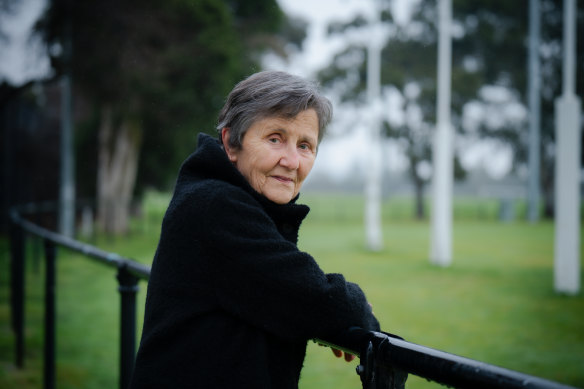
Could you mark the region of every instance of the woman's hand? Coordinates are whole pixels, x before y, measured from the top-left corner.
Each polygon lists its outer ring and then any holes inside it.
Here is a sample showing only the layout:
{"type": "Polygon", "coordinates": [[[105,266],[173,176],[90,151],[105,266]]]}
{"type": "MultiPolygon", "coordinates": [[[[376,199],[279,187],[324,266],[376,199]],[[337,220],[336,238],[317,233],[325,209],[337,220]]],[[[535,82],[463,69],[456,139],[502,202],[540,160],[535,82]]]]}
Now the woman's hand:
{"type": "MultiPolygon", "coordinates": [[[[344,356],[345,361],[349,362],[353,361],[356,357],[355,355],[341,351],[341,350],[330,347],[334,355],[338,358],[340,358],[344,356]]],[[[373,314],[372,305],[369,303],[368,303],[372,311],[373,314]]]]}
{"type": "MultiPolygon", "coordinates": [[[[342,358],[344,354],[344,359],[348,362],[350,362],[356,358],[356,356],[352,354],[344,352],[341,350],[334,348],[331,347],[333,354],[338,358],[342,358]]],[[[319,346],[324,347],[330,347],[330,346],[325,345],[320,343],[318,343],[319,346]]]]}
{"type": "MultiPolygon", "coordinates": [[[[341,358],[344,356],[345,361],[349,362],[353,361],[356,357],[355,355],[345,352],[341,351],[343,350],[336,349],[331,347],[331,349],[333,353],[337,358],[341,358]]],[[[368,304],[372,311],[373,314],[373,309],[371,304],[369,302],[368,304]]]]}
{"type": "Polygon", "coordinates": [[[344,356],[345,361],[350,362],[354,360],[356,356],[352,354],[344,352],[340,350],[333,348],[331,348],[332,351],[334,355],[338,358],[340,358],[344,356]]]}

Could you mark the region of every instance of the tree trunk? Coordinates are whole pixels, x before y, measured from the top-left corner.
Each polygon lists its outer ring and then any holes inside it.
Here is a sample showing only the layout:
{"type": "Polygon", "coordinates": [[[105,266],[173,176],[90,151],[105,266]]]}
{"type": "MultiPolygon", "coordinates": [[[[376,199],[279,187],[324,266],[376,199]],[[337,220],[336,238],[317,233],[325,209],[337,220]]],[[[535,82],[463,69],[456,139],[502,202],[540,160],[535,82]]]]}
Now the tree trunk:
{"type": "Polygon", "coordinates": [[[122,234],[127,232],[131,203],[137,172],[139,153],[142,137],[141,129],[137,121],[126,118],[122,119],[116,129],[111,106],[107,105],[102,108],[99,132],[98,168],[97,177],[97,218],[99,229],[108,234],[122,234]]]}
{"type": "Polygon", "coordinates": [[[416,212],[415,214],[417,220],[424,220],[425,218],[424,192],[424,181],[418,178],[414,178],[415,194],[415,208],[416,212]]]}
{"type": "Polygon", "coordinates": [[[541,166],[541,186],[543,198],[544,208],[543,212],[544,218],[549,220],[553,220],[554,216],[555,204],[555,191],[554,184],[555,160],[549,158],[545,158],[541,166]]]}
{"type": "Polygon", "coordinates": [[[555,207],[554,200],[554,194],[553,179],[550,185],[548,182],[543,188],[543,192],[544,208],[543,212],[544,214],[544,218],[549,220],[553,220],[554,216],[555,207]]]}
{"type": "Polygon", "coordinates": [[[424,180],[419,176],[416,168],[418,163],[418,158],[410,154],[410,161],[409,174],[414,187],[415,196],[414,213],[416,220],[425,220],[424,190],[425,184],[424,180]]]}

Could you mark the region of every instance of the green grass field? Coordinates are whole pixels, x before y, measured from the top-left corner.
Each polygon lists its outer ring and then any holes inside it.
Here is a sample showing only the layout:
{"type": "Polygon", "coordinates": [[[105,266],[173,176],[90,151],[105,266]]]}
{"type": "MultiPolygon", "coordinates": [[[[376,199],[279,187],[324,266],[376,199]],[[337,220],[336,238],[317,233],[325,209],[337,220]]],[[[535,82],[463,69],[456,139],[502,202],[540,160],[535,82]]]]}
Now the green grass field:
{"type": "MultiPolygon", "coordinates": [[[[562,296],[553,292],[553,225],[547,221],[532,225],[523,222],[501,223],[497,221],[497,203],[462,199],[455,202],[453,262],[450,268],[438,268],[428,263],[429,223],[411,220],[412,204],[408,199],[388,199],[384,204],[384,250],[375,254],[365,249],[362,219],[363,202],[357,197],[312,195],[301,198],[313,208],[301,230],[299,248],[312,254],[326,272],[340,272],[364,288],[384,330],[401,335],[409,341],[579,387],[584,387],[584,295],[562,296]]],[[[61,250],[58,261],[58,323],[57,388],[113,388],[118,386],[119,299],[114,271],[90,260],[61,250]]],[[[8,245],[4,237],[0,242],[0,387],[26,389],[40,387],[42,367],[43,264],[36,259],[41,248],[29,239],[26,311],[26,368],[20,371],[14,367],[14,340],[10,328],[8,278],[8,245]]],[[[160,220],[168,201],[167,195],[149,194],[143,219],[133,221],[133,231],[128,237],[111,240],[96,238],[95,243],[100,247],[146,263],[150,262],[157,242],[160,220]]],[[[330,351],[310,342],[301,381],[300,388],[361,388],[359,379],[355,372],[356,361],[349,363],[336,359],[330,351]]],[[[438,385],[410,375],[407,388],[430,388],[438,385]]],[[[142,317],[145,286],[142,282],[138,315],[142,317]]],[[[521,218],[522,208],[518,204],[517,216],[521,218]]]]}

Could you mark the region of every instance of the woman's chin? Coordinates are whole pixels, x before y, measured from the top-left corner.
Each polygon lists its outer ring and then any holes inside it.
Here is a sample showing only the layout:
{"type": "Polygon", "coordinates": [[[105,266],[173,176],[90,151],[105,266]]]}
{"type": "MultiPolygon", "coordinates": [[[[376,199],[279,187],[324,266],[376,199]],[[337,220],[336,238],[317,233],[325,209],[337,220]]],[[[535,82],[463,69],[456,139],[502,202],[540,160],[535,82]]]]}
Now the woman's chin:
{"type": "Polygon", "coordinates": [[[294,197],[294,193],[289,191],[270,191],[266,193],[263,193],[266,198],[275,203],[280,204],[286,204],[290,202],[293,198],[294,197]]]}

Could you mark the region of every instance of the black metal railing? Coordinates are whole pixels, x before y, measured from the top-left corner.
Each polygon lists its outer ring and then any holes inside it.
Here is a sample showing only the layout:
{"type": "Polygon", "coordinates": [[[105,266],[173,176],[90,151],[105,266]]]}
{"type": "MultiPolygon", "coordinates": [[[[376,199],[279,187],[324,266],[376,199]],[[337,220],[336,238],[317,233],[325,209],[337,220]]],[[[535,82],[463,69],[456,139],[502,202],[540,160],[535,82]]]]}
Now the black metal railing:
{"type": "MultiPolygon", "coordinates": [[[[117,269],[118,288],[121,298],[119,388],[124,389],[128,387],[135,358],[136,344],[136,298],[139,280],[149,280],[150,268],[133,260],[108,252],[45,229],[23,218],[21,209],[12,208],[10,213],[11,223],[11,300],[12,326],[15,333],[15,352],[16,366],[24,367],[25,342],[24,338],[25,234],[31,234],[43,240],[46,265],[45,275],[44,356],[43,377],[44,389],[56,388],[55,363],[55,335],[56,327],[55,304],[55,269],[58,246],[80,253],[105,265],[117,269]]],[[[350,329],[346,338],[350,340],[341,346],[322,340],[315,340],[319,343],[340,349],[356,355],[361,359],[357,370],[364,389],[404,389],[408,373],[451,387],[475,389],[490,388],[568,389],[572,387],[551,381],[408,342],[394,335],[378,332],[367,332],[360,329],[350,329]]],[[[28,212],[35,208],[29,207],[28,212]]]]}
{"type": "MultiPolygon", "coordinates": [[[[120,377],[119,388],[124,389],[128,387],[133,367],[136,347],[136,295],[138,291],[138,283],[140,279],[148,280],[150,273],[149,267],[132,260],[113,253],[103,251],[91,245],[83,243],[41,227],[23,218],[17,208],[13,208],[10,213],[11,223],[11,300],[12,324],[15,335],[15,348],[16,364],[19,368],[24,366],[24,331],[25,243],[25,233],[36,236],[44,241],[45,260],[46,264],[45,279],[45,303],[44,326],[45,330],[43,380],[44,388],[49,389],[55,388],[56,379],[55,374],[55,335],[56,331],[55,292],[55,273],[57,245],[82,254],[107,266],[117,269],[118,290],[121,296],[120,345],[120,377]]],[[[34,208],[28,207],[29,211],[34,208]]]]}

